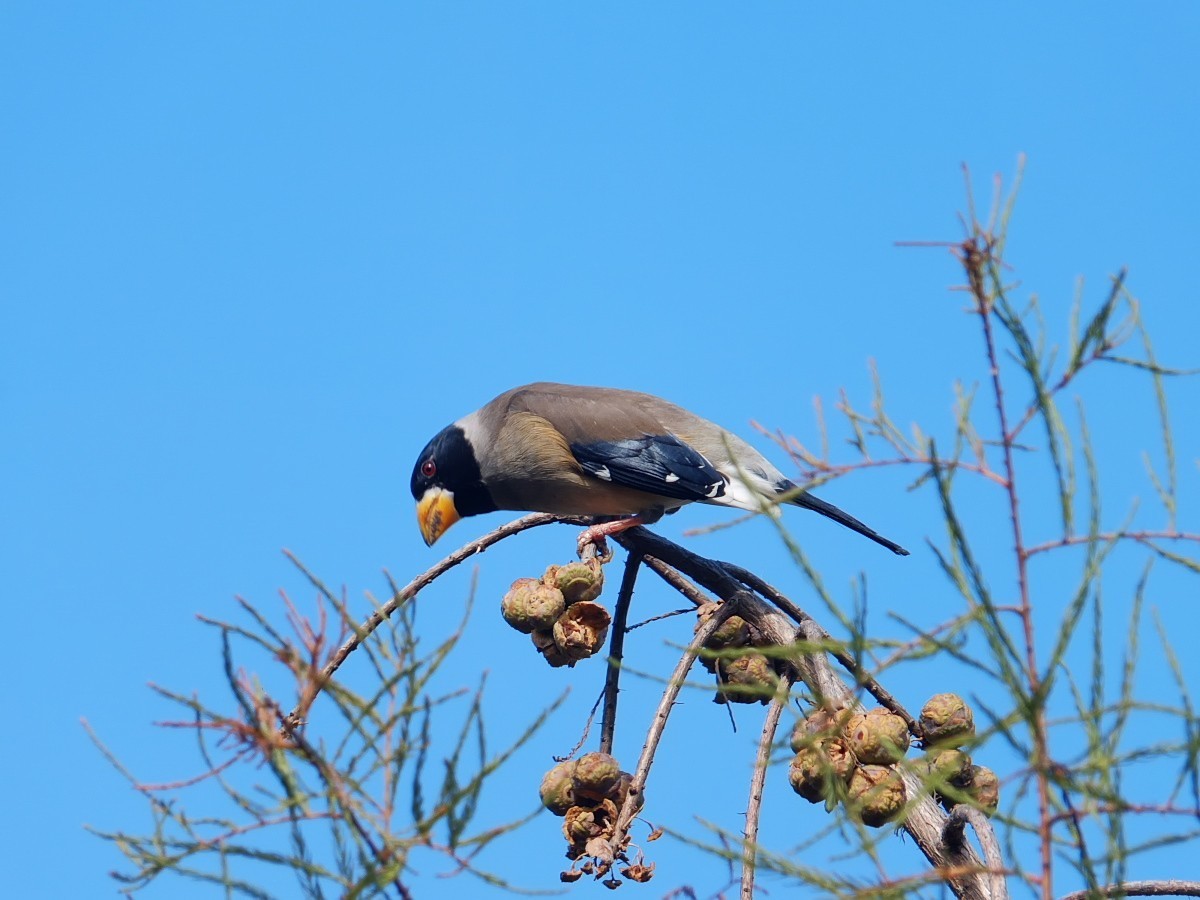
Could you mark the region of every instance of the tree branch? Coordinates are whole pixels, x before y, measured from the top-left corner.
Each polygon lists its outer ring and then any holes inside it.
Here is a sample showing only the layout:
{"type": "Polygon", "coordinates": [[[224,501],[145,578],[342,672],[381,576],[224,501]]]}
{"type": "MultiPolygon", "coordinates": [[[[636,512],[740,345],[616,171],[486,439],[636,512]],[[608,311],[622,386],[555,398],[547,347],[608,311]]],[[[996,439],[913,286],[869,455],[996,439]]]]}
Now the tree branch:
{"type": "Polygon", "coordinates": [[[627,628],[628,614],[634,587],[641,562],[634,554],[629,554],[626,559],[622,581],[617,598],[611,630],[607,672],[605,681],[600,742],[600,751],[611,755],[613,746],[621,664],[623,657],[623,643],[627,628]]]}

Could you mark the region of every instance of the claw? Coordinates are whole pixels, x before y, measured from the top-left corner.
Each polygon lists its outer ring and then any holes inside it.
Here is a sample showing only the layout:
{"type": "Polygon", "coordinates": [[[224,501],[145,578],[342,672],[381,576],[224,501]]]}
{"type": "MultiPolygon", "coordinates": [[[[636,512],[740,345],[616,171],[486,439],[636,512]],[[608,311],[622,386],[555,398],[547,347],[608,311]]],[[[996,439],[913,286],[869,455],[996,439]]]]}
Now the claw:
{"type": "Polygon", "coordinates": [[[639,515],[591,526],[580,535],[578,541],[578,552],[581,559],[585,557],[586,549],[590,546],[594,546],[596,554],[602,564],[610,561],[614,555],[607,545],[606,538],[630,528],[645,524],[645,520],[639,515]]]}

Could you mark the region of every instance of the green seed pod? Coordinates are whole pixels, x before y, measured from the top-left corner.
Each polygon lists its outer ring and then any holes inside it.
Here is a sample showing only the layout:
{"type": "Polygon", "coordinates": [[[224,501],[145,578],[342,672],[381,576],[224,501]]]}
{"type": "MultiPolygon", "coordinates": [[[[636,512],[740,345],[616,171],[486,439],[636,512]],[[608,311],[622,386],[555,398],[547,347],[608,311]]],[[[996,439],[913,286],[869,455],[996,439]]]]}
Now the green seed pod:
{"type": "Polygon", "coordinates": [[[980,809],[990,816],[997,810],[999,799],[999,779],[995,772],[988,767],[980,766],[971,766],[964,786],[964,790],[980,809]]]}
{"type": "Polygon", "coordinates": [[[906,754],[909,746],[909,735],[904,719],[881,707],[870,710],[864,715],[854,717],[852,726],[846,731],[850,747],[860,762],[867,764],[886,765],[896,762],[906,754]]]}
{"type": "MultiPolygon", "coordinates": [[[[705,646],[711,649],[722,649],[748,646],[750,642],[749,627],[745,620],[735,615],[727,618],[710,637],[705,646]]],[[[703,623],[697,622],[697,628],[703,623]]]]}
{"type": "Polygon", "coordinates": [[[573,774],[576,766],[576,761],[568,760],[559,763],[546,773],[542,780],[539,793],[543,806],[556,815],[563,816],[575,803],[573,774]]]}
{"type": "Polygon", "coordinates": [[[951,693],[942,693],[930,698],[923,708],[920,716],[919,723],[924,735],[925,747],[944,746],[960,746],[974,736],[975,732],[972,710],[958,695],[951,693]]]}
{"type": "Polygon", "coordinates": [[[516,580],[502,599],[501,612],[506,622],[515,629],[523,633],[549,629],[566,608],[564,597],[560,591],[533,578],[522,578],[516,580]]]}
{"type": "Polygon", "coordinates": [[[902,777],[896,769],[887,766],[865,765],[856,768],[851,778],[848,790],[847,808],[851,815],[869,827],[879,827],[894,819],[903,809],[906,799],[906,788],[902,777]]]}
{"type": "Polygon", "coordinates": [[[818,708],[810,711],[803,719],[799,720],[793,730],[791,738],[791,748],[793,753],[798,753],[805,748],[840,735],[844,723],[851,715],[846,711],[833,711],[823,708],[818,708]]]}
{"type": "Polygon", "coordinates": [[[561,566],[550,566],[543,577],[544,583],[554,587],[561,591],[568,605],[583,601],[593,601],[601,595],[604,582],[603,570],[598,562],[587,563],[583,562],[570,562],[561,566]]]}
{"type": "Polygon", "coordinates": [[[845,787],[855,768],[854,760],[843,739],[833,738],[814,743],[798,752],[791,764],[789,771],[789,780],[795,792],[811,803],[836,800],[841,793],[837,786],[845,787]]]}
{"type": "Polygon", "coordinates": [[[605,607],[597,603],[589,601],[580,601],[569,606],[553,625],[553,641],[563,656],[572,662],[578,661],[595,655],[603,646],[607,636],[611,618],[605,607]]]}
{"type": "Polygon", "coordinates": [[[970,756],[963,751],[955,748],[933,748],[926,753],[923,759],[924,772],[922,774],[934,781],[935,785],[950,785],[961,786],[968,776],[971,765],[970,756]]]}
{"type": "Polygon", "coordinates": [[[573,771],[574,792],[577,797],[588,800],[599,801],[612,796],[619,784],[622,772],[616,759],[608,754],[599,752],[590,752],[579,758],[573,771]]]}
{"type": "Polygon", "coordinates": [[[729,702],[750,703],[758,702],[766,704],[772,698],[778,684],[778,677],[767,658],[759,653],[748,653],[734,658],[723,658],[718,660],[718,667],[722,677],[720,695],[729,702]]]}

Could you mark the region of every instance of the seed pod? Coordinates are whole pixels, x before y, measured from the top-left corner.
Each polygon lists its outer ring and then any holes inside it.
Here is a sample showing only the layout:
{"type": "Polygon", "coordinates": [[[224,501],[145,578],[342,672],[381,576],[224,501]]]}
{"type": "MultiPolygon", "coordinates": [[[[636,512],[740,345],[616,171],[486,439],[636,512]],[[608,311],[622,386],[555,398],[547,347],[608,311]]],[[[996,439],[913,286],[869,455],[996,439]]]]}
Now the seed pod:
{"type": "MultiPolygon", "coordinates": [[[[748,646],[750,642],[749,626],[744,619],[735,615],[727,618],[709,638],[704,645],[711,649],[722,649],[748,646]]],[[[708,615],[697,620],[696,631],[704,624],[708,617],[708,615]]]]}
{"type": "Polygon", "coordinates": [[[612,801],[607,799],[593,807],[571,807],[564,818],[563,833],[570,845],[567,851],[567,858],[577,859],[585,855],[596,855],[588,853],[588,846],[597,839],[607,840],[612,837],[618,812],[612,801]]]}
{"type": "Polygon", "coordinates": [[[850,814],[869,827],[880,827],[895,818],[903,808],[907,797],[903,778],[897,770],[889,766],[865,765],[856,768],[851,778],[848,790],[847,808],[850,814]]]}
{"type": "Polygon", "coordinates": [[[552,630],[539,630],[531,633],[531,638],[535,647],[552,667],[574,666],[574,661],[561,652],[554,639],[554,634],[552,630]]]}
{"type": "Polygon", "coordinates": [[[778,683],[778,677],[767,658],[761,654],[749,653],[735,658],[723,658],[717,661],[722,680],[720,694],[726,701],[744,703],[767,703],[774,693],[778,683]]]}
{"type": "Polygon", "coordinates": [[[842,719],[848,719],[849,714],[844,711],[835,712],[824,708],[818,708],[809,712],[806,717],[798,721],[792,732],[791,747],[793,753],[798,753],[805,748],[839,735],[841,730],[842,719]]]}
{"type": "Polygon", "coordinates": [[[832,738],[811,745],[798,752],[791,764],[789,771],[789,780],[795,792],[811,803],[836,800],[841,792],[836,788],[839,783],[844,788],[855,768],[854,760],[843,739],[832,738]]]}
{"type": "Polygon", "coordinates": [[[611,620],[609,613],[602,605],[589,601],[582,601],[570,605],[553,625],[553,639],[561,654],[572,663],[589,657],[595,654],[603,647],[611,620]]]}
{"type": "Polygon", "coordinates": [[[933,748],[926,753],[923,759],[924,772],[935,784],[961,786],[968,776],[971,765],[970,756],[961,750],[954,748],[933,748]]]}
{"type": "MultiPolygon", "coordinates": [[[[627,772],[621,772],[620,777],[610,796],[619,811],[623,807],[632,786],[633,776],[627,772]]],[[[644,791],[635,796],[634,811],[639,813],[644,805],[645,797],[644,791]]]]}
{"type": "Polygon", "coordinates": [[[903,719],[880,706],[852,719],[853,725],[846,731],[850,746],[860,762],[867,764],[886,765],[896,762],[906,754],[909,744],[909,737],[907,727],[903,719]]]}
{"type": "MultiPolygon", "coordinates": [[[[745,620],[738,616],[729,616],[704,644],[704,650],[717,650],[742,647],[750,644],[749,628],[745,620]]],[[[713,615],[721,606],[717,603],[706,603],[697,609],[697,620],[694,627],[694,632],[698,632],[701,627],[711,619],[713,615]]],[[[718,674],[718,659],[713,655],[701,652],[700,661],[706,670],[713,674],[718,674]]]]}
{"type": "Polygon", "coordinates": [[[975,732],[972,710],[958,695],[951,693],[941,693],[931,698],[923,707],[919,721],[924,737],[925,747],[942,746],[960,746],[972,737],[975,732]]]}
{"type": "Polygon", "coordinates": [[[549,566],[543,577],[543,582],[561,591],[568,605],[578,602],[595,600],[602,592],[604,581],[603,571],[599,563],[571,562],[561,566],[549,566]]]}
{"type": "Polygon", "coordinates": [[[575,803],[573,776],[577,761],[568,760],[559,763],[546,773],[542,780],[539,792],[541,801],[546,808],[556,815],[563,816],[575,803]]]}
{"type": "Polygon", "coordinates": [[[574,790],[575,795],[582,799],[599,801],[612,796],[618,786],[622,774],[617,760],[608,754],[599,752],[590,752],[580,757],[575,766],[573,774],[574,790]]]}
{"type": "Polygon", "coordinates": [[[549,629],[566,608],[564,597],[560,591],[532,578],[516,579],[501,601],[501,612],[506,622],[515,629],[523,633],[549,629]]]}
{"type": "Polygon", "coordinates": [[[644,883],[648,881],[652,878],[656,864],[652,862],[647,865],[640,863],[625,867],[620,870],[623,877],[638,883],[644,883]]]}
{"type": "Polygon", "coordinates": [[[574,806],[568,809],[564,818],[563,833],[567,840],[574,845],[584,843],[597,831],[594,811],[590,808],[574,806]]]}
{"type": "Polygon", "coordinates": [[[981,766],[971,766],[965,783],[964,790],[968,795],[986,814],[991,815],[997,810],[999,798],[999,782],[998,777],[994,771],[987,767],[981,766]]]}

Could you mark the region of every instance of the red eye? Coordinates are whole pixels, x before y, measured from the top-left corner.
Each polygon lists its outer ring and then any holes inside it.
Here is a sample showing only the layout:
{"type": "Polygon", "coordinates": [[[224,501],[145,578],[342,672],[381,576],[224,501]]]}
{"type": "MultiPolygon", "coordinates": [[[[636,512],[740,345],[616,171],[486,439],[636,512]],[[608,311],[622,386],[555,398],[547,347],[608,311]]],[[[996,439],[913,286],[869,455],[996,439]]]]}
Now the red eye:
{"type": "Polygon", "coordinates": [[[424,462],[421,467],[421,472],[424,477],[431,478],[435,476],[437,472],[437,467],[432,458],[424,462]]]}

